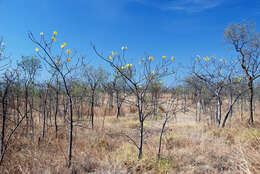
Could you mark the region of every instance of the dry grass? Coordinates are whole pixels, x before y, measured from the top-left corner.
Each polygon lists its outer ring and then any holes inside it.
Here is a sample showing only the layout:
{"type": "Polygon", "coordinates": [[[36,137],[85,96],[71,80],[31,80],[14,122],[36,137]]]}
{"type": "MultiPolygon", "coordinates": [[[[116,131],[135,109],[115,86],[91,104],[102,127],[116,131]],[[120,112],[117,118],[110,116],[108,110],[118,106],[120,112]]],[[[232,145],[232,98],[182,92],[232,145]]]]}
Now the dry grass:
{"type": "MultiPolygon", "coordinates": [[[[143,159],[138,161],[137,158],[137,149],[122,133],[129,135],[138,142],[138,120],[135,114],[125,116],[118,119],[114,117],[97,118],[95,124],[96,126],[94,130],[78,127],[74,127],[73,158],[73,163],[70,169],[66,168],[67,145],[67,127],[61,127],[57,140],[55,136],[54,128],[49,128],[45,139],[38,143],[37,138],[32,141],[29,137],[22,136],[23,128],[21,127],[15,135],[10,145],[8,153],[5,157],[3,165],[0,169],[1,173],[59,173],[63,174],[70,173],[168,173],[177,173],[216,174],[223,173],[227,174],[236,173],[260,173],[260,131],[259,127],[251,128],[234,116],[232,128],[218,128],[202,123],[194,123],[194,113],[189,113],[177,115],[177,121],[171,121],[167,126],[167,132],[164,134],[162,148],[162,157],[158,164],[156,162],[156,156],[158,145],[160,128],[163,120],[148,120],[145,124],[145,138],[143,159]]],[[[40,135],[41,126],[39,124],[36,133],[36,137],[40,135]]]]}

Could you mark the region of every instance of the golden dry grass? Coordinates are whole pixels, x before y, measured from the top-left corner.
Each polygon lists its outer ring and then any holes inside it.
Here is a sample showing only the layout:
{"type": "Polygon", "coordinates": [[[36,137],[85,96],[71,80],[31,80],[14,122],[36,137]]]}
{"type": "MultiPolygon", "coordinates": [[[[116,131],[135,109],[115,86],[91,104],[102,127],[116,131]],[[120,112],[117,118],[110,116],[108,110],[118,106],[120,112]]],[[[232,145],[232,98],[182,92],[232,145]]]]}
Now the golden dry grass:
{"type": "MultiPolygon", "coordinates": [[[[181,113],[177,114],[177,120],[172,120],[167,126],[167,130],[163,136],[162,153],[162,157],[158,164],[156,162],[156,155],[158,147],[159,135],[163,120],[152,120],[148,119],[145,123],[145,131],[144,154],[142,160],[137,161],[137,149],[124,134],[128,135],[138,142],[138,120],[137,115],[133,114],[117,119],[113,116],[100,117],[96,118],[94,130],[78,127],[74,127],[74,133],[72,166],[69,170],[66,166],[68,133],[67,126],[60,127],[58,137],[56,140],[53,126],[49,128],[45,139],[38,143],[37,138],[33,140],[22,135],[22,126],[17,132],[13,138],[8,151],[5,157],[3,165],[0,169],[1,173],[58,173],[62,174],[71,173],[176,173],[216,174],[221,173],[229,174],[234,173],[260,173],[260,131],[259,127],[249,127],[237,117],[234,114],[232,127],[227,126],[223,129],[208,125],[206,122],[196,123],[194,114],[192,111],[188,113],[181,113]]],[[[36,137],[40,135],[41,126],[37,124],[36,137]]]]}

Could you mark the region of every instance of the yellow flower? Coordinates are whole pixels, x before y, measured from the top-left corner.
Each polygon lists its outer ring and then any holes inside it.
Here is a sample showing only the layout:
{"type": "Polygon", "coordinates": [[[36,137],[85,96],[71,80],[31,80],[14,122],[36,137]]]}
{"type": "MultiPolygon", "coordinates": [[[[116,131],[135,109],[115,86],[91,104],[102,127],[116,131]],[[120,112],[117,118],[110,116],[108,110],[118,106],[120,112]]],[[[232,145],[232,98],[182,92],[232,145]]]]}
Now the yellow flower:
{"type": "Polygon", "coordinates": [[[70,62],[71,60],[71,58],[68,58],[67,61],[70,62]]]}
{"type": "Polygon", "coordinates": [[[173,63],[175,61],[175,57],[173,55],[171,59],[173,63]]]}
{"type": "Polygon", "coordinates": [[[155,59],[151,56],[147,58],[150,60],[153,61],[155,59]]]}
{"type": "Polygon", "coordinates": [[[208,57],[204,57],[204,61],[210,61],[210,58],[208,57]]]}
{"type": "Polygon", "coordinates": [[[167,58],[165,57],[167,56],[162,56],[163,59],[167,58]]]}
{"type": "Polygon", "coordinates": [[[114,58],[111,56],[109,56],[109,59],[112,60],[114,58]]]}
{"type": "Polygon", "coordinates": [[[111,54],[114,55],[114,52],[112,50],[111,54]]]}
{"type": "Polygon", "coordinates": [[[63,48],[67,45],[65,41],[62,46],[61,44],[61,48],[63,48]]]}
{"type": "Polygon", "coordinates": [[[56,39],[53,35],[52,37],[52,41],[55,42],[56,42],[56,39]]]}
{"type": "Polygon", "coordinates": [[[118,56],[118,53],[114,53],[114,55],[118,56]]]}
{"type": "Polygon", "coordinates": [[[72,52],[70,51],[72,50],[68,49],[66,50],[67,54],[70,54],[72,52]]]}
{"type": "Polygon", "coordinates": [[[198,55],[197,57],[200,62],[201,57],[198,55]]]}
{"type": "Polygon", "coordinates": [[[221,62],[224,60],[221,58],[220,61],[221,62]]]}
{"type": "Polygon", "coordinates": [[[3,42],[2,43],[1,45],[4,46],[7,44],[3,42]]]}
{"type": "Polygon", "coordinates": [[[128,65],[131,67],[132,67],[132,64],[128,65]]]}
{"type": "Polygon", "coordinates": [[[152,71],[152,74],[155,75],[157,73],[154,71],[152,71]]]}
{"type": "Polygon", "coordinates": [[[130,64],[126,64],[126,67],[130,67],[130,64]]]}
{"type": "Polygon", "coordinates": [[[121,70],[124,70],[125,68],[125,66],[121,66],[121,70]]]}
{"type": "Polygon", "coordinates": [[[40,32],[40,35],[43,36],[45,34],[42,32],[40,32]]]}
{"type": "Polygon", "coordinates": [[[38,52],[40,50],[37,48],[35,48],[35,51],[38,52]]]}
{"type": "Polygon", "coordinates": [[[0,55],[4,54],[2,53],[4,52],[0,51],[0,55]]]}
{"type": "Polygon", "coordinates": [[[56,64],[59,64],[59,60],[56,60],[56,64]]]}
{"type": "Polygon", "coordinates": [[[57,31],[55,31],[52,33],[56,36],[58,34],[57,31]]]}

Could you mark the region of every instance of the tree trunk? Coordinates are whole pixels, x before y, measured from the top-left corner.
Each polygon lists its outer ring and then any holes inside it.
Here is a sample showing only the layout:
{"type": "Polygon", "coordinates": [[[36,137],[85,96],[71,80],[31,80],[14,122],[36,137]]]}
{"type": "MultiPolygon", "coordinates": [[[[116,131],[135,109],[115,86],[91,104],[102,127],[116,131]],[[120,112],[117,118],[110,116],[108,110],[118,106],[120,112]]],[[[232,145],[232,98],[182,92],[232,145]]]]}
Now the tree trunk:
{"type": "Polygon", "coordinates": [[[217,109],[216,114],[216,119],[218,126],[220,125],[221,121],[221,112],[222,104],[221,100],[219,96],[217,96],[217,107],[216,105],[217,109]]]}
{"type": "Polygon", "coordinates": [[[119,118],[120,114],[120,110],[121,106],[119,104],[117,107],[117,120],[119,118]]]}
{"type": "Polygon", "coordinates": [[[250,111],[250,115],[249,124],[253,124],[254,120],[253,115],[253,99],[254,95],[253,91],[254,93],[253,88],[253,82],[254,81],[250,80],[248,86],[249,86],[250,94],[249,103],[250,101],[250,109],[249,107],[250,111]]]}
{"type": "Polygon", "coordinates": [[[138,159],[140,160],[142,158],[142,154],[143,142],[143,120],[141,117],[140,126],[140,142],[139,146],[138,159]]]}
{"type": "Polygon", "coordinates": [[[25,85],[25,111],[26,125],[26,135],[28,135],[29,124],[28,111],[28,87],[29,86],[25,85]]]}
{"type": "Polygon", "coordinates": [[[160,134],[159,144],[158,149],[157,159],[156,162],[158,163],[160,159],[161,147],[162,138],[165,127],[168,120],[168,113],[166,113],[166,117],[163,124],[160,134]]]}
{"type": "MultiPolygon", "coordinates": [[[[232,123],[233,110],[233,106],[229,109],[231,109],[230,112],[230,128],[232,123]]],[[[230,95],[230,105],[232,105],[233,101],[233,93],[231,88],[230,95]]]]}
{"type": "Polygon", "coordinates": [[[95,91],[93,90],[92,89],[91,102],[91,125],[93,130],[94,126],[94,101],[95,103],[94,99],[95,95],[95,91]]]}
{"type": "Polygon", "coordinates": [[[5,89],[4,94],[2,97],[2,123],[1,127],[2,127],[1,131],[1,135],[0,150],[0,154],[2,154],[4,149],[4,144],[5,132],[6,124],[5,126],[6,121],[7,107],[7,95],[9,86],[8,85],[5,89]]]}
{"type": "Polygon", "coordinates": [[[47,100],[48,91],[47,89],[45,96],[44,95],[43,108],[43,122],[42,131],[41,138],[42,140],[45,136],[45,132],[46,122],[46,114],[47,100]]]}
{"type": "Polygon", "coordinates": [[[71,165],[72,151],[73,132],[73,108],[71,96],[69,94],[70,109],[70,121],[69,136],[69,140],[68,155],[68,167],[72,166],[71,165]]]}
{"type": "Polygon", "coordinates": [[[31,136],[33,140],[34,136],[34,125],[33,112],[33,108],[34,104],[33,106],[34,102],[33,96],[34,97],[33,95],[31,99],[30,110],[30,118],[31,116],[30,120],[31,126],[32,136],[31,136]]]}
{"type": "Polygon", "coordinates": [[[56,91],[56,104],[54,117],[55,129],[55,135],[57,139],[58,127],[57,122],[57,118],[59,103],[59,92],[57,88],[56,91]]]}

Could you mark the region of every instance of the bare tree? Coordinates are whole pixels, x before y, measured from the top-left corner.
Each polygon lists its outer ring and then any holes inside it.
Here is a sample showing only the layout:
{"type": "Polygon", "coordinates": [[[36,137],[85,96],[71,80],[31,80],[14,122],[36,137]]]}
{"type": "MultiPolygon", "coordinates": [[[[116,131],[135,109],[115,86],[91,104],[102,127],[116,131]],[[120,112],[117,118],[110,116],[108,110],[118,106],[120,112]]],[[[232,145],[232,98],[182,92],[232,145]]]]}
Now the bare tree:
{"type": "Polygon", "coordinates": [[[253,124],[254,120],[253,106],[254,90],[254,81],[258,78],[260,77],[260,66],[259,68],[260,62],[259,58],[260,48],[260,33],[255,32],[255,27],[253,24],[247,23],[241,24],[237,23],[233,23],[233,24],[228,25],[225,31],[224,36],[227,42],[232,45],[237,53],[238,53],[237,58],[247,78],[248,82],[248,86],[250,93],[249,103],[250,103],[249,109],[250,111],[249,124],[253,124]]]}
{"type": "Polygon", "coordinates": [[[55,45],[57,33],[55,30],[52,35],[50,40],[46,40],[45,38],[46,38],[42,33],[41,35],[41,39],[37,40],[31,32],[28,33],[29,38],[38,48],[35,49],[39,58],[43,60],[45,64],[46,63],[48,67],[56,71],[62,79],[66,94],[67,97],[69,101],[69,107],[70,111],[69,120],[69,137],[68,156],[67,163],[69,168],[71,165],[72,151],[73,129],[73,103],[71,94],[71,90],[70,90],[68,85],[68,81],[70,81],[70,74],[77,69],[81,59],[80,57],[76,58],[76,56],[71,55],[71,50],[69,49],[66,50],[64,49],[67,44],[65,42],[60,46],[58,46],[62,48],[58,51],[56,57],[53,51],[55,51],[55,45]],[[74,60],[72,61],[73,56],[74,60]]]}
{"type": "Polygon", "coordinates": [[[108,73],[102,68],[101,67],[97,68],[97,69],[92,66],[88,67],[87,66],[83,66],[83,76],[86,78],[88,86],[89,86],[90,90],[90,106],[91,112],[90,114],[91,118],[91,122],[92,130],[94,127],[94,107],[96,102],[95,98],[97,97],[97,89],[101,87],[104,82],[108,77],[108,73]]]}
{"type": "MultiPolygon", "coordinates": [[[[29,104],[30,90],[34,82],[36,75],[41,68],[40,61],[40,60],[34,57],[24,56],[22,56],[22,60],[19,62],[18,63],[18,68],[20,76],[22,76],[22,80],[21,78],[24,88],[25,106],[25,110],[24,112],[26,120],[26,135],[28,132],[29,125],[29,121],[28,112],[29,114],[28,106],[29,104]]],[[[32,138],[34,134],[34,124],[32,112],[32,106],[33,104],[31,102],[31,107],[30,109],[31,111],[30,126],[31,124],[32,138]]],[[[33,96],[32,97],[33,99],[33,96]]]]}
{"type": "Polygon", "coordinates": [[[115,73],[114,76],[114,78],[112,82],[113,90],[115,93],[115,97],[117,109],[116,118],[119,118],[121,114],[121,107],[126,98],[127,94],[127,88],[126,83],[124,79],[121,75],[120,73],[115,73]]]}
{"type": "Polygon", "coordinates": [[[106,57],[101,54],[97,50],[94,45],[93,48],[98,57],[99,57],[109,64],[113,69],[113,70],[121,75],[125,81],[129,89],[135,98],[135,102],[131,104],[136,107],[138,111],[139,125],[139,145],[131,139],[133,143],[134,143],[138,150],[138,159],[142,158],[143,151],[144,129],[144,122],[152,113],[151,104],[148,99],[149,95],[149,89],[154,79],[161,79],[174,73],[170,67],[175,58],[174,57],[170,58],[163,57],[157,64],[153,64],[154,59],[152,56],[148,56],[142,59],[139,63],[139,67],[131,64],[130,62],[126,62],[125,56],[125,52],[127,49],[127,47],[122,47],[122,54],[115,54],[113,51],[111,56],[106,57]]]}
{"type": "MultiPolygon", "coordinates": [[[[6,135],[6,122],[8,113],[9,101],[8,99],[10,95],[12,92],[13,87],[12,87],[17,76],[17,72],[7,71],[4,74],[4,79],[3,77],[4,83],[1,83],[0,85],[3,86],[3,95],[1,96],[2,100],[1,102],[2,106],[2,110],[1,131],[0,150],[0,165],[2,164],[3,160],[4,157],[8,148],[9,143],[13,135],[22,122],[24,120],[25,116],[21,116],[23,117],[15,124],[13,128],[9,133],[10,134],[6,135]]],[[[22,115],[18,107],[17,109],[18,113],[21,115],[22,115]]]]}

